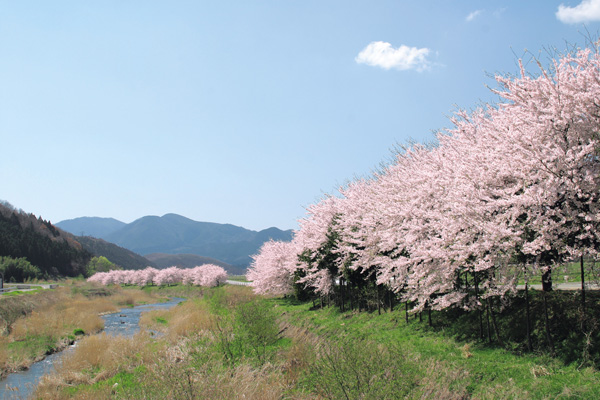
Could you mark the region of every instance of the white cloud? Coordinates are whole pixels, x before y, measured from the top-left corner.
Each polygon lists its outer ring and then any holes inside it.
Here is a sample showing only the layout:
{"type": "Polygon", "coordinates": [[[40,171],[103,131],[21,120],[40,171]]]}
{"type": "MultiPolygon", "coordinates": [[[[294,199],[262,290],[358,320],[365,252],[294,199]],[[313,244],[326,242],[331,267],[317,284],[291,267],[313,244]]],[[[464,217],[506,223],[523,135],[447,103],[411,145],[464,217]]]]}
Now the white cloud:
{"type": "Polygon", "coordinates": [[[477,10],[472,12],[464,19],[468,22],[470,22],[472,21],[480,15],[483,11],[484,10],[477,10]]]}
{"type": "Polygon", "coordinates": [[[379,41],[371,43],[361,51],[355,59],[356,63],[363,63],[372,66],[380,67],[388,70],[392,68],[400,70],[405,70],[414,69],[418,71],[422,71],[428,69],[430,64],[427,58],[431,50],[425,48],[410,47],[403,45],[397,48],[393,48],[390,43],[379,41]]]}
{"type": "Polygon", "coordinates": [[[580,4],[574,7],[566,6],[562,4],[558,7],[558,11],[556,12],[556,16],[561,22],[575,24],[573,23],[596,21],[600,21],[600,0],[583,0],[580,4]]]}

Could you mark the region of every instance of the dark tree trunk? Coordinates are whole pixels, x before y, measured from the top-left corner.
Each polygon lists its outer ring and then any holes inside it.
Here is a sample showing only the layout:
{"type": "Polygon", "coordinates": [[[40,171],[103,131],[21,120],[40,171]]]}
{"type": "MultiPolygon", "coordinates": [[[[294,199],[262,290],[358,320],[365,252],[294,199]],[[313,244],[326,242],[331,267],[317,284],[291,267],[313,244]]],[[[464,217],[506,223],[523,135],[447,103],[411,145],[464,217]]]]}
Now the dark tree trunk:
{"type": "Polygon", "coordinates": [[[405,301],[405,316],[406,322],[408,325],[409,321],[409,314],[408,301],[405,301]]]}
{"type": "MultiPolygon", "coordinates": [[[[490,307],[485,307],[487,311],[486,314],[487,333],[488,341],[488,343],[492,343],[492,339],[490,321],[490,315],[489,308],[490,307]]],[[[488,304],[488,306],[489,306],[489,300],[488,298],[486,301],[488,304]]]]}
{"type": "Polygon", "coordinates": [[[532,352],[533,349],[531,335],[530,309],[529,295],[528,290],[528,283],[526,280],[525,289],[526,313],[526,330],[527,336],[528,352],[532,352]]]}
{"type": "Polygon", "coordinates": [[[552,283],[551,268],[549,267],[547,271],[542,274],[542,289],[545,293],[546,292],[552,291],[552,283]]]}
{"type": "Polygon", "coordinates": [[[581,280],[581,291],[582,313],[582,330],[585,331],[586,329],[586,299],[585,282],[585,278],[584,265],[583,254],[580,258],[581,280]]]}
{"type": "Polygon", "coordinates": [[[492,298],[488,298],[488,307],[492,322],[496,337],[497,342],[501,345],[502,343],[499,330],[497,323],[496,317],[493,310],[492,298]]]}
{"type": "Polygon", "coordinates": [[[543,290],[544,315],[545,323],[546,340],[547,338],[548,345],[552,355],[556,354],[555,353],[555,350],[554,345],[551,334],[550,327],[548,312],[547,299],[547,292],[543,290]]]}
{"type": "Polygon", "coordinates": [[[381,315],[381,309],[380,292],[380,286],[376,284],[375,283],[376,287],[377,303],[378,316],[379,315],[381,315]]]}
{"type": "Polygon", "coordinates": [[[350,309],[353,310],[354,310],[353,297],[353,289],[351,285],[348,290],[349,292],[350,309]]]}
{"type": "MultiPolygon", "coordinates": [[[[478,305],[479,330],[479,335],[480,339],[483,339],[483,319],[481,306],[478,305]]],[[[477,303],[479,303],[478,278],[477,280],[477,277],[476,272],[473,272],[475,293],[477,303]]]]}
{"type": "Polygon", "coordinates": [[[344,283],[343,278],[340,278],[340,296],[341,312],[344,312],[344,283]]]}
{"type": "Polygon", "coordinates": [[[432,327],[431,309],[432,308],[428,308],[428,322],[430,327],[432,327]]]}

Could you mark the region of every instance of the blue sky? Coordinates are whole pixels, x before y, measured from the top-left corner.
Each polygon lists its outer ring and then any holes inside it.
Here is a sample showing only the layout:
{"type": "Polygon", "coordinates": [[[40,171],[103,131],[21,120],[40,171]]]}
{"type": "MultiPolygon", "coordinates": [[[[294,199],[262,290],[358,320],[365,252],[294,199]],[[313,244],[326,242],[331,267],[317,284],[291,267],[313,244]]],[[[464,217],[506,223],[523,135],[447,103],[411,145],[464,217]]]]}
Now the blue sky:
{"type": "Polygon", "coordinates": [[[565,49],[566,42],[585,46],[587,32],[597,39],[600,19],[600,1],[554,1],[331,1],[327,0],[229,1],[28,1],[0,1],[0,199],[54,222],[82,216],[114,217],[127,223],[146,215],[181,214],[194,220],[234,224],[257,230],[269,227],[295,228],[306,207],[351,178],[367,175],[390,156],[390,149],[400,143],[432,141],[434,131],[450,126],[448,118],[457,108],[471,109],[496,99],[486,86],[494,86],[493,73],[517,74],[517,59],[528,51],[546,61],[548,48],[565,49]]]}

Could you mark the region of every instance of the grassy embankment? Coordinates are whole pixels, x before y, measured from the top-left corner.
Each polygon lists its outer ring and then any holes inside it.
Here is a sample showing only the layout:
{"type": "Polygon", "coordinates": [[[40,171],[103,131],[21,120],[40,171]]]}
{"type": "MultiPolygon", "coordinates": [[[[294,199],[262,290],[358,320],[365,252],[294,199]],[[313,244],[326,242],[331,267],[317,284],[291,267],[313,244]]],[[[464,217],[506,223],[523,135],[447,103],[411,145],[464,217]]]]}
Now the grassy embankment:
{"type": "Polygon", "coordinates": [[[245,287],[227,286],[204,291],[204,296],[189,300],[167,311],[153,311],[144,315],[142,324],[166,333],[156,339],[143,332],[132,339],[112,339],[100,334],[83,339],[74,354],[67,359],[55,374],[45,378],[37,389],[36,398],[51,399],[73,398],[82,399],[122,398],[127,399],[283,399],[382,399],[405,398],[457,399],[469,398],[488,399],[600,398],[600,373],[594,368],[569,365],[549,356],[529,354],[519,356],[505,350],[471,342],[458,341],[441,331],[434,331],[412,318],[407,325],[402,311],[375,313],[340,312],[334,308],[310,310],[311,304],[296,304],[290,300],[257,298],[245,287]]]}
{"type": "Polygon", "coordinates": [[[0,296],[0,376],[15,371],[26,369],[34,362],[42,359],[47,355],[62,349],[81,336],[99,332],[103,327],[103,321],[99,315],[103,313],[117,312],[120,307],[158,301],[156,297],[139,290],[123,290],[119,288],[108,289],[73,281],[61,282],[61,287],[50,290],[41,289],[36,291],[13,292],[0,296]]]}

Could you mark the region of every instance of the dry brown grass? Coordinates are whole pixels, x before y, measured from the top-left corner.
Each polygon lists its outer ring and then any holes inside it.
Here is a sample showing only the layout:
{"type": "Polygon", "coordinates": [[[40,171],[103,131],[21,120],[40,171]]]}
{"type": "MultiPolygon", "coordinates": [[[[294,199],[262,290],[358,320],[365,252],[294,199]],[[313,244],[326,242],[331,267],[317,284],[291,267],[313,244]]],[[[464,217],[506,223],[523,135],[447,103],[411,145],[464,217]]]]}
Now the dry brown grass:
{"type": "Polygon", "coordinates": [[[42,358],[48,350],[49,346],[59,350],[69,343],[68,335],[73,335],[75,329],[81,329],[87,334],[95,333],[103,329],[104,323],[99,315],[118,311],[121,306],[129,304],[156,302],[157,298],[139,290],[125,290],[118,287],[107,290],[76,281],[71,287],[61,287],[55,290],[9,298],[0,298],[0,329],[3,328],[4,335],[0,335],[0,375],[13,371],[26,368],[36,360],[42,358]],[[8,345],[15,342],[22,342],[18,345],[8,345]]]}
{"type": "Polygon", "coordinates": [[[67,297],[67,291],[63,288],[32,294],[8,297],[4,296],[0,297],[0,333],[5,335],[9,333],[12,324],[19,319],[29,314],[34,310],[38,310],[43,309],[63,300],[67,297]]]}
{"type": "Polygon", "coordinates": [[[9,356],[7,347],[8,345],[8,339],[5,337],[0,336],[0,369],[5,369],[5,367],[8,361],[8,356],[9,356]]]}
{"type": "Polygon", "coordinates": [[[157,302],[157,297],[149,294],[136,288],[134,289],[125,289],[117,288],[116,294],[110,296],[110,300],[121,307],[130,306],[141,304],[153,303],[157,302]]]}
{"type": "Polygon", "coordinates": [[[189,300],[169,310],[154,310],[143,313],[140,319],[140,326],[166,333],[168,338],[173,342],[178,341],[181,337],[190,336],[202,332],[211,331],[214,327],[214,319],[211,315],[208,305],[204,302],[196,300],[189,300]]]}
{"type": "Polygon", "coordinates": [[[50,399],[56,399],[63,398],[62,389],[73,385],[88,384],[107,379],[122,371],[128,371],[142,364],[153,362],[154,356],[149,345],[150,339],[148,335],[144,333],[137,334],[132,339],[119,336],[114,337],[103,334],[86,337],[79,342],[74,352],[65,357],[57,367],[55,372],[42,378],[36,390],[35,398],[50,399]]]}
{"type": "Polygon", "coordinates": [[[161,351],[154,363],[148,364],[148,368],[135,389],[131,388],[119,394],[119,398],[168,399],[236,399],[273,400],[282,398],[286,388],[286,384],[281,374],[281,369],[277,366],[267,364],[257,368],[247,364],[241,364],[233,368],[226,368],[218,358],[206,357],[200,364],[192,362],[198,354],[203,354],[208,350],[193,339],[182,338],[179,342],[161,351]]]}
{"type": "Polygon", "coordinates": [[[257,295],[253,293],[252,288],[244,286],[232,285],[228,285],[223,287],[224,297],[224,305],[228,308],[234,308],[238,305],[244,303],[250,302],[258,297],[257,295]]]}
{"type": "Polygon", "coordinates": [[[287,385],[295,385],[301,375],[315,360],[317,356],[316,350],[321,344],[321,340],[314,334],[306,329],[297,327],[292,325],[282,324],[282,329],[285,333],[285,336],[292,340],[292,345],[284,351],[283,356],[284,361],[282,368],[287,385]]]}
{"type": "Polygon", "coordinates": [[[195,301],[189,301],[171,309],[171,317],[168,326],[168,335],[172,338],[176,338],[184,336],[189,336],[199,332],[212,330],[214,326],[214,321],[206,303],[195,301]]]}
{"type": "Polygon", "coordinates": [[[74,329],[82,329],[86,333],[94,333],[100,331],[103,327],[103,321],[98,315],[110,312],[115,312],[119,309],[107,298],[87,298],[81,295],[77,295],[70,298],[65,297],[59,302],[32,312],[28,317],[17,320],[13,325],[11,335],[12,340],[24,340],[28,337],[35,336],[46,336],[59,337],[72,333],[74,329]]]}
{"type": "Polygon", "coordinates": [[[151,310],[141,314],[140,319],[139,325],[144,328],[162,332],[166,332],[167,328],[165,324],[158,321],[163,320],[168,321],[170,318],[170,310],[151,310]]]}

